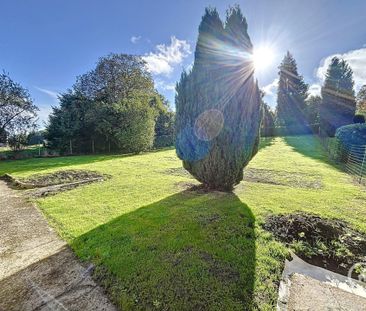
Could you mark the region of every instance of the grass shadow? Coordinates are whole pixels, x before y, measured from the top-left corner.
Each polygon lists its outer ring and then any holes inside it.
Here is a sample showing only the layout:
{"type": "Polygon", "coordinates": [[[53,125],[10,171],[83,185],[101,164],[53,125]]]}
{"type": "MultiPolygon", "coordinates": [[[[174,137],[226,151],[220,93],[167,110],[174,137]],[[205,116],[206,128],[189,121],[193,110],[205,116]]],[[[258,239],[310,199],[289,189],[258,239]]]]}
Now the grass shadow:
{"type": "Polygon", "coordinates": [[[297,152],[302,154],[307,157],[326,163],[341,171],[342,170],[341,166],[330,159],[319,138],[315,135],[301,135],[299,136],[287,136],[283,137],[284,141],[290,146],[297,152]]]}
{"type": "Polygon", "coordinates": [[[156,308],[166,310],[241,310],[254,308],[253,293],[255,278],[255,235],[254,231],[255,219],[249,207],[234,194],[215,192],[200,194],[190,189],[174,195],[119,217],[90,231],[74,240],[71,245],[75,251],[82,259],[94,262],[97,266],[95,275],[104,286],[116,304],[123,310],[148,310],[156,308]]]}
{"type": "Polygon", "coordinates": [[[37,173],[42,173],[42,171],[50,169],[55,169],[64,167],[68,167],[72,170],[72,166],[87,164],[91,164],[99,162],[111,160],[119,158],[134,157],[141,155],[142,156],[149,153],[157,153],[162,152],[173,149],[173,147],[167,147],[163,148],[139,154],[140,155],[132,154],[105,154],[83,155],[67,156],[44,158],[36,158],[16,160],[4,160],[0,161],[0,177],[6,173],[10,174],[26,172],[32,170],[37,169],[37,173]]]}
{"type": "Polygon", "coordinates": [[[272,137],[261,137],[260,139],[259,148],[258,146],[258,151],[260,151],[260,150],[270,146],[273,145],[275,137],[271,136],[272,137]]]}

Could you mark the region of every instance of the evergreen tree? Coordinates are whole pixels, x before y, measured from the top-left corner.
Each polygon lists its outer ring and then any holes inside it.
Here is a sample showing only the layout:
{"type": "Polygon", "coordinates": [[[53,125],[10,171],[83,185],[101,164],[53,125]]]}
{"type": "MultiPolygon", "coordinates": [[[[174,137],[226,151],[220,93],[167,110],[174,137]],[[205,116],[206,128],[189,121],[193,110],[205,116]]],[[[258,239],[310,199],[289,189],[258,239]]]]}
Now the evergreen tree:
{"type": "Polygon", "coordinates": [[[320,122],[321,134],[334,137],[336,129],[342,126],[353,123],[353,118],[355,114],[356,106],[355,96],[353,87],[354,85],[352,70],[346,61],[342,60],[335,56],[331,61],[327,71],[324,83],[322,87],[322,102],[320,106],[320,122]]]}
{"type": "Polygon", "coordinates": [[[357,109],[358,113],[366,115],[366,85],[363,85],[359,91],[357,95],[357,109]]]}
{"type": "Polygon", "coordinates": [[[305,112],[305,116],[309,124],[318,124],[319,122],[319,109],[322,99],[320,96],[310,96],[306,101],[306,106],[304,112],[305,112]]]}
{"type": "Polygon", "coordinates": [[[308,85],[304,82],[303,77],[299,75],[296,62],[293,56],[288,51],[279,67],[279,80],[277,98],[277,119],[279,124],[284,126],[298,128],[301,132],[301,128],[305,128],[307,123],[304,114],[305,106],[305,101],[308,95],[308,85]]]}
{"type": "Polygon", "coordinates": [[[261,130],[262,136],[273,136],[274,134],[275,120],[275,116],[273,112],[270,108],[269,105],[264,102],[262,104],[262,113],[261,130]]]}
{"type": "Polygon", "coordinates": [[[256,152],[259,140],[260,102],[259,89],[253,77],[253,66],[251,61],[252,45],[247,32],[247,23],[238,6],[228,10],[225,26],[221,20],[218,13],[215,9],[206,9],[199,28],[199,34],[195,52],[195,60],[191,71],[182,73],[180,81],[177,85],[176,106],[176,148],[179,158],[183,160],[183,166],[198,180],[208,188],[229,191],[242,180],[244,168],[256,152]]]}

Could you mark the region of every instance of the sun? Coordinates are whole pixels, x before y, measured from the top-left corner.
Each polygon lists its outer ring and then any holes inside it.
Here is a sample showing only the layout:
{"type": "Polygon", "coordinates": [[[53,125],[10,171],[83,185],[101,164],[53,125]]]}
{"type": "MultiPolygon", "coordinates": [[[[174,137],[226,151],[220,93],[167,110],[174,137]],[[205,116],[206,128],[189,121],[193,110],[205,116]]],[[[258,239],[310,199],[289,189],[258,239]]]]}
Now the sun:
{"type": "Polygon", "coordinates": [[[273,63],[275,56],[274,50],[271,47],[267,46],[261,46],[253,50],[253,62],[254,70],[258,71],[262,71],[266,69],[273,63]]]}

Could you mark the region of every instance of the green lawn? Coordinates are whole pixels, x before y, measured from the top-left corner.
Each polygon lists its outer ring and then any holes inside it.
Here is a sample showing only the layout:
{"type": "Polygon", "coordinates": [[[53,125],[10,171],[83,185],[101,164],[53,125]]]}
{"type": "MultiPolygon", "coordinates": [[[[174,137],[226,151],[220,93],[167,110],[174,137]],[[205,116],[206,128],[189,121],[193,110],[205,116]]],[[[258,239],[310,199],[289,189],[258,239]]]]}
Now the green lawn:
{"type": "Polygon", "coordinates": [[[112,178],[104,182],[89,185],[37,201],[46,216],[82,259],[94,262],[97,266],[96,275],[123,310],[144,310],[148,309],[165,310],[239,310],[248,309],[271,310],[275,308],[279,280],[288,251],[283,245],[273,240],[270,234],[262,230],[260,225],[270,213],[287,213],[300,210],[346,220],[354,227],[366,233],[366,190],[353,182],[350,177],[328,162],[317,139],[311,136],[279,138],[263,141],[261,149],[248,167],[251,172],[263,174],[263,179],[258,182],[244,181],[230,194],[216,192],[204,193],[190,191],[189,187],[196,182],[183,170],[174,150],[165,150],[134,156],[87,156],[0,162],[0,174],[9,173],[21,177],[63,169],[88,169],[110,174],[112,178]]]}

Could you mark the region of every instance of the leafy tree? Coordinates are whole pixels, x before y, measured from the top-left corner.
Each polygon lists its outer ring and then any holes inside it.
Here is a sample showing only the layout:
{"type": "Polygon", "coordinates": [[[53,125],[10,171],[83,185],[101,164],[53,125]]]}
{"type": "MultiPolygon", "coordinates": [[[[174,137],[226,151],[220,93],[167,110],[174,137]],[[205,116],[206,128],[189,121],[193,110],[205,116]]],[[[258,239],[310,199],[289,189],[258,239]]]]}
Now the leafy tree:
{"type": "Polygon", "coordinates": [[[14,151],[20,151],[24,149],[27,144],[27,136],[26,132],[22,132],[20,133],[15,133],[9,136],[8,143],[9,147],[14,151]]]}
{"type": "Polygon", "coordinates": [[[13,81],[5,72],[0,75],[0,133],[8,132],[9,133],[18,133],[26,131],[34,127],[38,109],[33,103],[28,91],[19,84],[13,81]]]}
{"type": "Polygon", "coordinates": [[[322,134],[329,136],[334,136],[337,128],[352,123],[356,108],[356,102],[355,102],[353,74],[352,70],[346,61],[342,60],[337,57],[333,57],[327,71],[324,83],[321,90],[322,96],[322,102],[320,106],[320,125],[322,134]]]}
{"type": "Polygon", "coordinates": [[[357,102],[357,111],[362,114],[365,114],[366,116],[366,85],[363,85],[359,91],[356,98],[357,102]]]}
{"type": "MultiPolygon", "coordinates": [[[[156,112],[153,119],[154,124],[159,112],[166,110],[164,102],[154,89],[153,81],[145,66],[145,62],[138,56],[119,54],[111,54],[106,57],[100,58],[95,69],[79,77],[71,90],[60,97],[60,107],[54,109],[47,128],[47,137],[50,147],[65,152],[73,153],[103,151],[137,152],[136,148],[142,147],[141,151],[149,147],[150,143],[136,143],[133,147],[125,143],[121,143],[123,130],[127,136],[138,132],[137,128],[131,130],[130,120],[125,119],[127,109],[133,109],[127,103],[136,104],[136,110],[147,123],[145,129],[147,138],[150,134],[150,119],[145,116],[150,114],[150,110],[156,112]],[[145,110],[140,107],[146,105],[145,110]]],[[[131,116],[137,120],[137,116],[128,111],[131,116]]]]}
{"type": "Polygon", "coordinates": [[[309,124],[315,124],[319,123],[319,108],[321,104],[322,100],[323,99],[319,96],[310,96],[305,102],[306,105],[304,111],[305,116],[309,124]]]}
{"type": "Polygon", "coordinates": [[[101,57],[98,62],[95,69],[77,78],[77,81],[74,86],[74,90],[90,100],[101,101],[108,103],[115,103],[139,92],[143,94],[149,93],[152,95],[155,93],[153,80],[150,74],[146,68],[146,63],[141,57],[133,55],[121,54],[111,54],[105,57],[101,57]]]}
{"type": "Polygon", "coordinates": [[[104,120],[98,124],[98,129],[102,135],[109,135],[119,150],[124,153],[138,153],[149,149],[152,147],[154,139],[154,135],[156,111],[148,104],[148,98],[143,96],[137,96],[124,99],[114,104],[100,103],[98,106],[98,111],[101,116],[105,116],[104,120]]]}
{"type": "Polygon", "coordinates": [[[260,99],[259,90],[253,76],[253,65],[249,56],[252,52],[252,44],[247,32],[247,23],[238,6],[228,10],[225,24],[223,24],[216,9],[206,9],[200,25],[193,67],[190,72],[183,72],[176,89],[176,150],[179,158],[183,160],[183,166],[198,180],[208,188],[229,191],[243,179],[243,170],[257,150],[259,135],[260,111],[260,99]]]}
{"type": "Polygon", "coordinates": [[[298,72],[296,61],[290,52],[287,52],[279,67],[279,80],[277,96],[277,114],[278,124],[289,127],[296,127],[300,128],[307,124],[304,114],[304,111],[306,107],[305,101],[308,96],[308,86],[304,81],[302,76],[298,72]]]}

